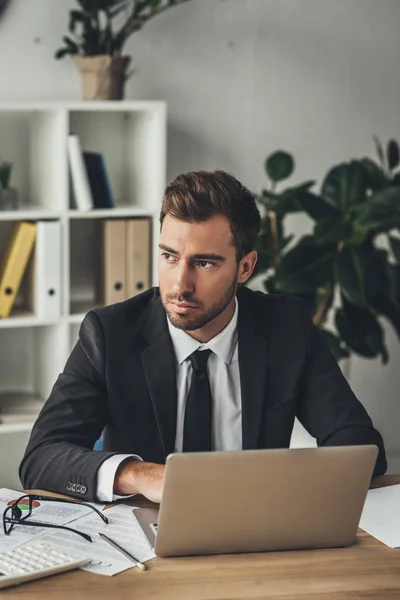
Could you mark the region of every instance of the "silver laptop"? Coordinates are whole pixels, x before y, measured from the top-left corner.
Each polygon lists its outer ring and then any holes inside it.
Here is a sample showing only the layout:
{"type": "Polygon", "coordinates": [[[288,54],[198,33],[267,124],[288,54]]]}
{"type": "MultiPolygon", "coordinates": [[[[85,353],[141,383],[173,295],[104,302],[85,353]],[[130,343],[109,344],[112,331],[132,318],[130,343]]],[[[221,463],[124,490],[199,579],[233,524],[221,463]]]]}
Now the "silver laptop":
{"type": "Polygon", "coordinates": [[[138,509],[135,513],[157,556],[173,556],[303,549],[347,546],[353,544],[378,452],[376,445],[354,446],[291,449],[249,450],[238,452],[216,452],[172,454],[167,459],[162,502],[159,509],[138,509]]]}

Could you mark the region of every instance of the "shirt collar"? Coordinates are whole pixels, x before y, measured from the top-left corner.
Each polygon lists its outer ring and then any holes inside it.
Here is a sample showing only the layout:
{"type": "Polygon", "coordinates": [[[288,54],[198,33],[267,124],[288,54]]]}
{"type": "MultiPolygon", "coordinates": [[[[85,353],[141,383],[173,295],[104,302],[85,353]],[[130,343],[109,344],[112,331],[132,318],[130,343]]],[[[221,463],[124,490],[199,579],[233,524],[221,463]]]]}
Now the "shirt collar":
{"type": "Polygon", "coordinates": [[[168,326],[178,363],[181,364],[194,352],[199,349],[209,349],[225,361],[225,363],[230,364],[232,360],[237,343],[238,337],[237,329],[238,311],[238,302],[235,296],[235,308],[234,313],[231,319],[224,329],[213,338],[206,343],[202,343],[196,340],[184,331],[173,326],[167,315],[167,319],[168,326]]]}

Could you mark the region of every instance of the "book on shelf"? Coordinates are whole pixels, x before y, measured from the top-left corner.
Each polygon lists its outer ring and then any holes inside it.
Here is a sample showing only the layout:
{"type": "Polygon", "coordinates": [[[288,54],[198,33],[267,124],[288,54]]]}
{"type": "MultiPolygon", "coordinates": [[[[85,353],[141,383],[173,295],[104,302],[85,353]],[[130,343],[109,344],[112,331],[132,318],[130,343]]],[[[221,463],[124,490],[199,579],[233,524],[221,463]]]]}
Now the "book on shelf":
{"type": "Polygon", "coordinates": [[[115,203],[105,161],[103,154],[95,152],[83,152],[83,156],[91,190],[94,208],[100,209],[115,208],[115,203]]]}
{"type": "Polygon", "coordinates": [[[35,420],[43,406],[43,400],[38,396],[31,393],[23,392],[4,392],[0,394],[0,424],[6,424],[26,422],[31,422],[35,420]]]}
{"type": "Polygon", "coordinates": [[[129,220],[117,219],[103,220],[101,224],[102,229],[101,242],[100,263],[101,301],[106,305],[125,300],[142,292],[150,287],[151,237],[151,219],[147,218],[127,219],[129,220]]]}
{"type": "Polygon", "coordinates": [[[17,222],[14,226],[4,252],[2,263],[0,267],[0,318],[6,318],[10,316],[19,289],[24,275],[26,271],[35,243],[37,227],[35,223],[21,222],[17,222]]]}
{"type": "Polygon", "coordinates": [[[93,199],[88,176],[86,169],[79,137],[74,134],[69,134],[67,144],[70,170],[72,185],[73,195],[77,209],[81,211],[90,211],[94,206],[93,199]]]}

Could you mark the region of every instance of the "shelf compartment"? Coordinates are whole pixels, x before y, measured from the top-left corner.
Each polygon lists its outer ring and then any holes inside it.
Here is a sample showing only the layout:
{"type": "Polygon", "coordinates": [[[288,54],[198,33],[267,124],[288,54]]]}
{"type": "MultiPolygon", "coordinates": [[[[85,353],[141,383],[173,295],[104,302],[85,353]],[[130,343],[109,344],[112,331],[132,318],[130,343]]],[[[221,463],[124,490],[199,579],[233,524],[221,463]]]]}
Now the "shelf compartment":
{"type": "Polygon", "coordinates": [[[0,329],[0,394],[28,394],[39,398],[44,402],[48,396],[59,373],[63,370],[67,356],[67,345],[65,341],[64,324],[50,325],[37,327],[7,328],[0,329]]]}
{"type": "Polygon", "coordinates": [[[65,209],[67,205],[67,191],[68,179],[66,145],[67,125],[68,121],[66,111],[55,108],[31,110],[5,110],[0,108],[0,154],[4,160],[13,164],[12,176],[10,185],[18,190],[18,210],[22,211],[31,210],[51,210],[55,211],[65,209]]]}
{"type": "MultiPolygon", "coordinates": [[[[112,111],[108,110],[89,111],[85,110],[70,110],[70,133],[79,135],[82,151],[103,153],[116,208],[136,207],[154,211],[159,208],[165,182],[165,113],[163,105],[151,108],[134,110],[130,108],[112,111]]],[[[70,193],[70,207],[75,206],[70,193]]]]}

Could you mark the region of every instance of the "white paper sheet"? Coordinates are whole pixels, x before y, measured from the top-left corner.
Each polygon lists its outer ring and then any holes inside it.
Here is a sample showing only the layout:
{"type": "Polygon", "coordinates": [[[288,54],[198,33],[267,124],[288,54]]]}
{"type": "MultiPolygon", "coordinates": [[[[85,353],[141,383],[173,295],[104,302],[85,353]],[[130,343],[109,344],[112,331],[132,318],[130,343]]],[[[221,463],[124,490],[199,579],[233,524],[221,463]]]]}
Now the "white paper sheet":
{"type": "Polygon", "coordinates": [[[0,552],[4,552],[18,547],[30,542],[46,533],[46,529],[39,527],[32,527],[19,525],[14,527],[10,535],[5,535],[1,524],[0,535],[0,552]]]}
{"type": "MultiPolygon", "coordinates": [[[[36,506],[32,514],[29,518],[30,521],[40,521],[60,525],[65,525],[87,514],[94,512],[88,507],[75,504],[67,504],[48,501],[38,501],[36,506]]],[[[0,525],[0,551],[5,551],[15,548],[31,541],[47,533],[48,529],[44,528],[19,525],[15,525],[10,535],[5,536],[2,525],[0,525]]],[[[5,488],[0,489],[0,520],[2,519],[3,513],[7,508],[10,502],[17,499],[23,495],[21,492],[5,488]]],[[[101,511],[102,505],[98,504],[92,504],[101,511]]]]}
{"type": "Polygon", "coordinates": [[[393,548],[400,547],[400,485],[394,485],[368,491],[359,526],[362,529],[385,544],[393,548]]]}
{"type": "Polygon", "coordinates": [[[49,541],[68,548],[84,556],[90,556],[91,561],[81,569],[94,573],[111,576],[133,567],[134,563],[125,557],[106,542],[100,538],[99,533],[104,533],[119,544],[141,562],[149,560],[155,556],[139,524],[133,514],[131,506],[123,505],[118,505],[103,512],[109,519],[108,525],[101,520],[99,516],[88,514],[75,521],[71,526],[78,530],[89,534],[93,538],[93,543],[88,542],[78,535],[60,530],[49,533],[43,537],[43,541],[49,541]]]}

